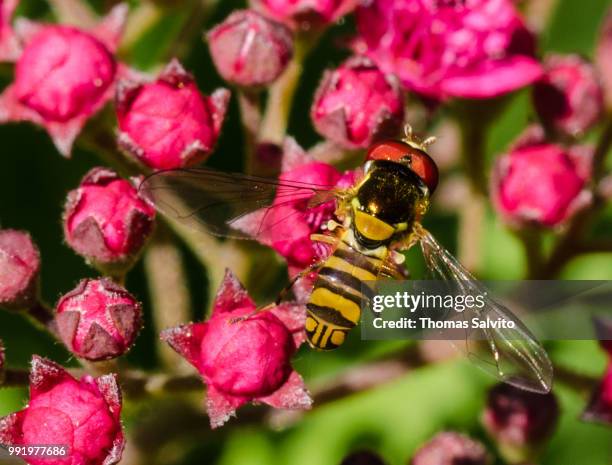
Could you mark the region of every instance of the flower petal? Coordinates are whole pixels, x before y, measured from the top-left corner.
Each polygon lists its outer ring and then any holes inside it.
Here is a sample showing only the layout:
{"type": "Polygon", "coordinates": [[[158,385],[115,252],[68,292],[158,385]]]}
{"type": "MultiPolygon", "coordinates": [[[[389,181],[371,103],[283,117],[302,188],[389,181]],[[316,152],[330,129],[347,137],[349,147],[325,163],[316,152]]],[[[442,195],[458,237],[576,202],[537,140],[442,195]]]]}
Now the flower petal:
{"type": "Polygon", "coordinates": [[[255,309],[256,305],[242,284],[234,274],[228,269],[226,269],[225,275],[215,297],[212,313],[213,315],[221,312],[228,312],[240,308],[251,307],[255,309]]]}
{"type": "Polygon", "coordinates": [[[301,376],[296,371],[292,371],[286,382],[276,391],[271,395],[256,399],[259,401],[267,404],[275,408],[303,410],[311,408],[313,402],[301,376]]]}

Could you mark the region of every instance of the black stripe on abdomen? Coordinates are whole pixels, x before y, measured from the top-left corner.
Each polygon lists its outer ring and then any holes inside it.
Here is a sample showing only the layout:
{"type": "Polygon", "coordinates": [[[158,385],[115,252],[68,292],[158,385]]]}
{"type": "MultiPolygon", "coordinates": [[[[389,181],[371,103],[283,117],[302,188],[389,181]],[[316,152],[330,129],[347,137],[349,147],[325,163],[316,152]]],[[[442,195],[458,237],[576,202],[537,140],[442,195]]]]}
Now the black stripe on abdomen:
{"type": "Polygon", "coordinates": [[[378,274],[380,267],[375,265],[372,261],[381,262],[382,260],[376,257],[368,258],[361,253],[356,251],[349,245],[345,243],[348,247],[347,249],[339,247],[332,254],[350,264],[365,270],[376,276],[378,274]]]}
{"type": "Polygon", "coordinates": [[[312,314],[318,317],[321,321],[329,323],[340,327],[349,328],[353,328],[355,325],[355,323],[343,317],[341,313],[337,310],[333,308],[325,306],[321,306],[310,303],[307,303],[307,308],[312,314]]]}
{"type": "Polygon", "coordinates": [[[352,289],[361,295],[364,294],[366,298],[370,299],[375,295],[374,291],[357,278],[347,272],[328,267],[323,267],[319,272],[319,279],[315,284],[315,288],[319,285],[320,281],[325,277],[327,282],[340,283],[347,287],[352,289]]]}

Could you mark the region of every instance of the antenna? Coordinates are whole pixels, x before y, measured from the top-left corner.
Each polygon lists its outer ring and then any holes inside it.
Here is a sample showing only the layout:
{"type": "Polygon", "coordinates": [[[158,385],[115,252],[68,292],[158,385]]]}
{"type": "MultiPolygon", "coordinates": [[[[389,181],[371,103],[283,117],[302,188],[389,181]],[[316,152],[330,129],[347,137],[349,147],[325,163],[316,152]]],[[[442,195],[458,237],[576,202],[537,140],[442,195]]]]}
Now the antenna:
{"type": "Polygon", "coordinates": [[[424,139],[414,134],[412,126],[409,124],[405,124],[404,129],[404,137],[401,139],[408,144],[418,149],[422,150],[426,152],[427,147],[431,145],[436,142],[436,137],[432,136],[428,137],[424,139]]]}

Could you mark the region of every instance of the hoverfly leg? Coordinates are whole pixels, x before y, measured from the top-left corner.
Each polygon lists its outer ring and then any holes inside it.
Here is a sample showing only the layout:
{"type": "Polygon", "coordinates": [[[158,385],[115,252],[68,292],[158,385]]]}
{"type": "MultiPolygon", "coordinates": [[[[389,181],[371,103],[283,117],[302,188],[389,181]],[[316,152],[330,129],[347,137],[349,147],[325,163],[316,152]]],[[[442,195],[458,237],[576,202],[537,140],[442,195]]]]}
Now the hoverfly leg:
{"type": "MultiPolygon", "coordinates": [[[[339,240],[337,237],[323,234],[311,234],[310,237],[311,241],[315,242],[319,242],[335,246],[338,244],[339,240]]],[[[339,226],[337,223],[335,225],[339,226]]]]}
{"type": "Polygon", "coordinates": [[[386,279],[401,280],[406,280],[409,276],[407,269],[396,262],[392,259],[391,254],[382,264],[378,273],[377,277],[377,281],[386,279]]]}
{"type": "MultiPolygon", "coordinates": [[[[341,224],[331,219],[327,222],[326,226],[328,231],[333,231],[338,228],[343,226],[341,224]]],[[[318,236],[320,235],[315,235],[318,236]]],[[[312,235],[311,238],[312,240],[312,235]]]]}
{"type": "Polygon", "coordinates": [[[256,309],[252,312],[246,315],[240,317],[236,317],[229,320],[230,324],[233,324],[241,322],[247,320],[252,317],[261,312],[272,309],[276,304],[269,304],[262,307],[256,309]]]}
{"type": "Polygon", "coordinates": [[[294,286],[298,280],[305,277],[309,274],[317,271],[322,267],[324,262],[322,261],[314,264],[303,270],[293,277],[289,283],[280,291],[275,301],[274,305],[279,305],[284,299],[289,292],[294,286]]]}

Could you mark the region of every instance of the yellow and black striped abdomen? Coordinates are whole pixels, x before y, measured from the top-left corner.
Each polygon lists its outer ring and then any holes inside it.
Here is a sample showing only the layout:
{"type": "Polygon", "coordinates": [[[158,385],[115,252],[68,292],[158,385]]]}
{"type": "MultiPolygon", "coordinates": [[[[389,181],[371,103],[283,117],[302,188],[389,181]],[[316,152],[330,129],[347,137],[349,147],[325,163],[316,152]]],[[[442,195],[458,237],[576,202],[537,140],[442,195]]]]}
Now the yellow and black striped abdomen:
{"type": "Polygon", "coordinates": [[[376,280],[382,260],[374,257],[369,257],[357,251],[345,242],[341,242],[335,251],[326,261],[320,270],[307,306],[306,332],[308,341],[311,347],[320,350],[331,350],[336,348],[344,342],[347,332],[359,323],[362,300],[370,297],[362,293],[362,280],[376,280]]]}

